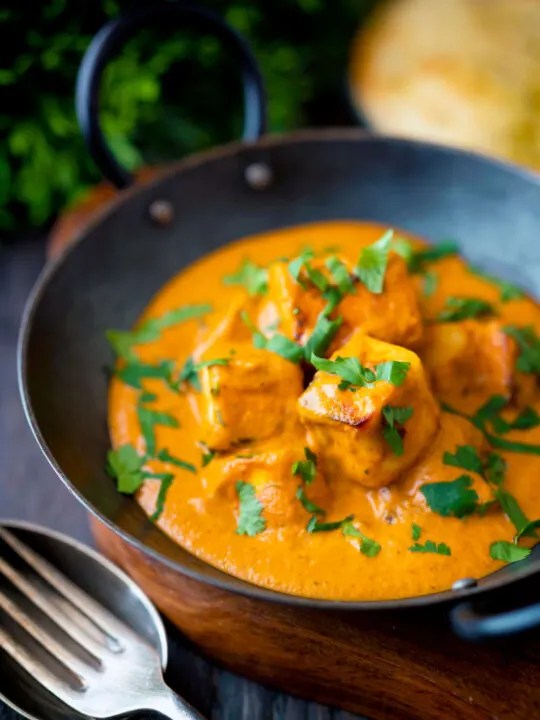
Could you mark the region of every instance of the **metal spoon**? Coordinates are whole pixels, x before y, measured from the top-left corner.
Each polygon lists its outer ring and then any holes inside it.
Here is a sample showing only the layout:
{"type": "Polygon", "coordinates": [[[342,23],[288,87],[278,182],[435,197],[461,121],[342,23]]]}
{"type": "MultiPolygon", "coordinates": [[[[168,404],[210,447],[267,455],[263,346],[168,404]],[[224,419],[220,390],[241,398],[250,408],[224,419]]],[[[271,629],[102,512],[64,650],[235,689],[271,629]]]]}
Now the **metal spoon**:
{"type": "Polygon", "coordinates": [[[204,720],[201,715],[173,692],[164,682],[162,672],[167,662],[167,638],[160,617],[146,596],[124,573],[92,550],[60,534],[23,523],[5,522],[0,527],[0,698],[27,717],[37,711],[53,718],[73,718],[73,710],[88,717],[107,718],[143,710],[153,710],[172,720],[204,720]],[[21,678],[27,692],[21,693],[21,678]]]}

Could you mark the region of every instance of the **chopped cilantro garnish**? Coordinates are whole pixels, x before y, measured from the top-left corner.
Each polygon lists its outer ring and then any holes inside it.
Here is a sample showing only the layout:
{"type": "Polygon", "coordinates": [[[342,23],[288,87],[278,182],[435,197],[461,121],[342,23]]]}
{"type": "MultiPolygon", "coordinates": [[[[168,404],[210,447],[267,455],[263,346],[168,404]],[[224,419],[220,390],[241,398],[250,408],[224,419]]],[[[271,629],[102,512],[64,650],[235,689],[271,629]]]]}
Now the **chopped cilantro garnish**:
{"type": "Polygon", "coordinates": [[[202,468],[206,467],[213,459],[214,459],[216,452],[211,450],[206,451],[208,452],[203,452],[202,456],[201,465],[202,468]]]}
{"type": "Polygon", "coordinates": [[[321,508],[307,497],[301,484],[297,489],[296,494],[296,498],[299,500],[306,511],[312,514],[321,515],[325,515],[326,511],[321,508]]]}
{"type": "Polygon", "coordinates": [[[398,254],[404,259],[408,267],[411,260],[415,253],[413,245],[410,241],[405,238],[401,237],[393,237],[391,244],[391,249],[398,254]]]}
{"type": "Polygon", "coordinates": [[[426,540],[424,546],[417,542],[412,546],[409,549],[410,552],[424,553],[433,553],[447,556],[451,556],[451,550],[445,543],[441,543],[437,544],[431,540],[426,540]]]}
{"type": "Polygon", "coordinates": [[[463,518],[476,512],[479,496],[472,487],[473,481],[470,476],[464,474],[455,480],[448,482],[425,483],[420,489],[425,498],[428,505],[432,511],[439,514],[444,517],[453,516],[459,518],[463,518]]]}
{"type": "Polygon", "coordinates": [[[431,297],[435,292],[437,288],[438,280],[438,276],[435,272],[431,271],[426,271],[424,275],[423,286],[423,295],[426,297],[431,297]]]}
{"type": "Polygon", "coordinates": [[[158,452],[156,458],[164,462],[169,463],[175,466],[186,470],[193,473],[196,473],[196,467],[192,464],[175,457],[176,456],[171,455],[167,449],[164,449],[158,452]]]}
{"type": "Polygon", "coordinates": [[[469,268],[474,274],[488,281],[492,284],[496,286],[500,293],[500,301],[505,303],[511,300],[523,298],[525,294],[524,291],[506,280],[494,276],[480,268],[470,265],[469,268]]]}
{"type": "Polygon", "coordinates": [[[258,266],[248,259],[245,259],[236,273],[229,275],[223,276],[223,283],[230,286],[235,285],[239,285],[245,288],[250,295],[265,294],[268,290],[268,270],[258,266]]]}
{"type": "Polygon", "coordinates": [[[524,525],[520,531],[515,535],[514,540],[515,544],[523,536],[536,537],[536,530],[540,528],[540,519],[536,519],[538,520],[531,521],[524,525]]]}
{"type": "Polygon", "coordinates": [[[118,491],[125,494],[134,494],[142,485],[144,481],[144,473],[142,467],[145,459],[141,457],[133,446],[128,444],[120,447],[116,450],[110,449],[107,454],[107,459],[106,470],[110,476],[116,479],[118,491]]]}
{"type": "Polygon", "coordinates": [[[155,426],[160,425],[173,428],[179,428],[179,421],[174,417],[166,413],[156,411],[148,408],[140,403],[137,407],[138,418],[141,426],[141,431],[145,440],[146,446],[146,453],[151,456],[155,455],[156,449],[155,426]]]}
{"type": "Polygon", "coordinates": [[[342,318],[340,317],[334,320],[329,320],[323,311],[318,317],[315,326],[311,335],[308,339],[303,349],[304,357],[308,363],[313,355],[322,355],[327,351],[340,328],[342,324],[342,318]]]}
{"type": "Polygon", "coordinates": [[[540,426],[540,417],[534,408],[527,406],[521,410],[517,416],[513,420],[509,422],[501,417],[496,415],[491,418],[491,422],[494,430],[497,434],[504,434],[514,430],[525,430],[534,428],[540,426]]]}
{"type": "Polygon", "coordinates": [[[118,370],[116,374],[120,380],[131,387],[138,389],[142,389],[141,379],[162,379],[170,386],[172,382],[171,377],[174,366],[172,361],[165,360],[156,365],[142,363],[138,361],[126,363],[124,367],[118,370]]]}
{"type": "Polygon", "coordinates": [[[354,282],[345,264],[336,256],[331,256],[326,261],[326,265],[337,285],[339,292],[343,295],[356,292],[354,282]]]}
{"type": "Polygon", "coordinates": [[[334,360],[328,360],[311,354],[311,364],[317,369],[339,377],[343,379],[344,383],[340,383],[339,389],[347,389],[351,386],[368,387],[372,387],[376,379],[376,375],[372,370],[361,365],[359,359],[355,357],[348,357],[346,358],[338,357],[334,360]]]}
{"type": "Polygon", "coordinates": [[[364,534],[353,525],[351,521],[344,521],[341,526],[341,528],[343,535],[353,537],[360,540],[359,548],[360,552],[368,557],[374,557],[378,555],[381,549],[380,544],[364,535],[364,534]]]}
{"type": "Polygon", "coordinates": [[[158,479],[161,482],[156,503],[155,512],[151,515],[150,519],[155,522],[161,515],[164,509],[167,494],[174,480],[174,475],[167,473],[162,473],[149,476],[154,479],[158,479]]]}
{"type": "Polygon", "coordinates": [[[492,559],[510,563],[521,561],[528,557],[531,553],[531,549],[518,546],[513,543],[506,541],[496,541],[490,545],[490,555],[492,559]]]}
{"type": "Polygon", "coordinates": [[[315,514],[311,519],[306,527],[307,532],[313,533],[316,532],[327,532],[341,529],[345,523],[351,522],[354,518],[353,514],[348,516],[342,520],[331,522],[320,522],[315,514]]]}
{"type": "Polygon", "coordinates": [[[375,368],[377,381],[385,381],[397,387],[401,386],[405,381],[410,366],[410,362],[396,361],[385,361],[387,362],[379,363],[375,368]]]}
{"type": "Polygon", "coordinates": [[[236,489],[239,499],[239,513],[236,532],[241,535],[245,535],[254,536],[262,532],[266,529],[266,521],[262,514],[263,506],[257,498],[254,486],[252,484],[242,481],[236,481],[236,489]]]}
{"type": "Polygon", "coordinates": [[[452,466],[482,475],[484,474],[484,468],[483,463],[476,450],[473,446],[465,445],[455,447],[457,453],[453,454],[447,451],[443,455],[443,463],[448,466],[452,466]]]}
{"type": "Polygon", "coordinates": [[[303,348],[298,345],[293,341],[283,335],[275,333],[271,338],[267,340],[265,348],[269,351],[279,355],[290,362],[297,363],[301,362],[304,356],[303,348]]]}
{"type": "Polygon", "coordinates": [[[304,267],[309,280],[313,286],[317,288],[320,292],[324,293],[328,288],[330,284],[327,278],[316,268],[312,268],[309,262],[306,262],[304,267]]]}
{"type": "Polygon", "coordinates": [[[413,250],[409,258],[405,257],[409,271],[414,273],[421,272],[425,269],[425,265],[459,253],[459,246],[453,241],[447,240],[422,250],[417,251],[413,250]]]}
{"type": "Polygon", "coordinates": [[[290,274],[294,281],[300,283],[298,284],[304,285],[300,279],[300,274],[306,262],[314,256],[314,251],[308,248],[297,257],[295,258],[289,263],[288,268],[290,274]]]}
{"type": "Polygon", "coordinates": [[[503,328],[505,333],[514,339],[518,345],[520,350],[520,354],[516,362],[516,368],[520,371],[527,374],[540,374],[540,339],[532,326],[523,327],[507,326],[503,328]]]}
{"type": "Polygon", "coordinates": [[[116,355],[130,363],[137,363],[138,359],[133,350],[133,346],[158,340],[162,330],[185,321],[197,318],[211,311],[213,307],[208,304],[189,305],[174,309],[157,318],[151,318],[145,321],[136,329],[132,331],[107,330],[105,334],[116,355]]]}
{"type": "Polygon", "coordinates": [[[317,456],[311,451],[309,447],[304,447],[304,452],[306,459],[305,461],[298,461],[292,464],[292,476],[299,475],[306,484],[307,485],[311,485],[317,474],[317,456]]]}
{"type": "Polygon", "coordinates": [[[413,522],[412,527],[412,539],[415,541],[419,540],[421,536],[422,532],[422,530],[420,526],[413,522]]]}
{"type": "Polygon", "coordinates": [[[201,387],[198,375],[199,372],[202,368],[221,365],[221,366],[229,364],[229,358],[220,358],[203,361],[198,363],[194,363],[193,358],[189,356],[184,365],[181,371],[178,382],[185,382],[191,385],[196,391],[200,392],[201,387]]]}
{"type": "Polygon", "coordinates": [[[367,288],[372,293],[378,294],[383,293],[384,281],[388,260],[388,256],[393,235],[393,230],[388,230],[381,238],[371,245],[362,250],[360,256],[355,272],[359,279],[367,288]]]}
{"type": "Polygon", "coordinates": [[[413,414],[413,407],[396,407],[387,405],[382,408],[382,413],[384,421],[383,436],[386,441],[390,446],[393,452],[397,456],[401,456],[404,451],[403,443],[400,430],[403,425],[413,414]]]}
{"type": "Polygon", "coordinates": [[[484,300],[476,298],[470,298],[448,297],[446,300],[446,308],[438,314],[437,320],[444,322],[457,322],[465,319],[483,317],[495,315],[496,311],[492,304],[484,300]]]}

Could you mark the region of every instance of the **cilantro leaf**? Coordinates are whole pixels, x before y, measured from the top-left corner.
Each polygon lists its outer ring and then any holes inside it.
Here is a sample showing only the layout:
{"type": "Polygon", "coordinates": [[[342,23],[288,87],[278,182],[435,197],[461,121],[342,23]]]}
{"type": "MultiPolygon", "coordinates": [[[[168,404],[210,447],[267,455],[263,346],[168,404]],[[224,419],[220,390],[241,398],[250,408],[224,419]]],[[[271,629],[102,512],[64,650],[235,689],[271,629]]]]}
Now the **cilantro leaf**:
{"type": "Polygon", "coordinates": [[[317,473],[317,456],[311,451],[309,447],[305,447],[304,452],[306,459],[305,461],[298,461],[292,464],[292,476],[299,475],[306,484],[306,485],[310,485],[316,477],[317,473]]]}
{"type": "Polygon", "coordinates": [[[290,262],[288,266],[289,273],[295,282],[300,284],[305,287],[305,285],[300,279],[300,274],[306,262],[314,256],[314,251],[308,248],[297,257],[290,262]]]}
{"type": "Polygon", "coordinates": [[[311,358],[312,354],[317,355],[323,355],[328,349],[335,336],[339,330],[342,324],[342,318],[340,317],[334,320],[329,320],[323,311],[318,317],[314,328],[311,335],[305,344],[303,352],[305,359],[309,362],[311,358]]]}
{"type": "Polygon", "coordinates": [[[266,529],[266,519],[262,516],[263,506],[257,498],[254,486],[252,484],[242,481],[236,481],[236,489],[239,499],[239,514],[236,533],[242,535],[254,536],[262,532],[266,529]]]}
{"type": "Polygon", "coordinates": [[[301,362],[304,356],[304,352],[303,348],[282,334],[276,333],[269,339],[267,341],[265,346],[267,350],[276,354],[293,363],[297,364],[301,362]]]}
{"type": "Polygon", "coordinates": [[[477,450],[472,446],[466,445],[456,446],[456,453],[445,452],[443,455],[443,464],[450,466],[457,467],[464,470],[477,473],[483,476],[483,463],[478,454],[477,450]]]}
{"type": "Polygon", "coordinates": [[[391,244],[391,249],[403,258],[407,264],[408,267],[415,253],[414,247],[412,243],[405,238],[401,237],[393,237],[391,244]]]}
{"type": "MultiPolygon", "coordinates": [[[[350,385],[362,387],[372,387],[376,377],[375,373],[368,368],[362,366],[358,358],[354,357],[343,358],[338,356],[335,360],[328,360],[311,354],[311,364],[318,370],[340,377],[350,385]]],[[[344,386],[339,389],[346,389],[344,386]]]]}
{"type": "Polygon", "coordinates": [[[306,262],[304,267],[309,280],[320,292],[324,293],[328,288],[330,284],[327,278],[323,274],[322,272],[315,268],[312,268],[308,261],[306,262]]]}
{"type": "Polygon", "coordinates": [[[473,514],[477,509],[477,504],[479,497],[476,491],[472,489],[473,479],[468,475],[462,475],[453,481],[447,482],[443,482],[427,483],[421,486],[420,489],[428,505],[432,511],[444,517],[452,516],[460,518],[473,514]]]}
{"type": "Polygon", "coordinates": [[[410,362],[396,361],[387,361],[376,365],[375,372],[377,381],[385,381],[397,387],[401,386],[405,381],[410,366],[410,362]]]}
{"type": "Polygon", "coordinates": [[[167,449],[164,449],[158,452],[156,458],[164,462],[169,463],[175,466],[186,470],[193,473],[196,473],[196,467],[192,464],[175,457],[176,456],[171,455],[167,449]]]}
{"type": "Polygon", "coordinates": [[[359,548],[360,552],[368,557],[374,557],[378,555],[381,549],[380,544],[366,536],[351,523],[353,522],[345,520],[342,524],[341,529],[344,536],[350,536],[360,540],[359,548]]]}
{"type": "Polygon", "coordinates": [[[138,362],[128,363],[122,368],[116,372],[118,378],[127,385],[136,389],[142,389],[141,381],[144,379],[163,379],[169,386],[171,383],[171,376],[174,366],[172,361],[165,360],[156,365],[138,362]]]}
{"type": "Polygon", "coordinates": [[[525,430],[534,428],[540,426],[540,417],[534,408],[527,406],[521,410],[519,414],[510,422],[495,414],[491,419],[492,427],[497,434],[504,434],[514,430],[525,430]]]}
{"type": "Polygon", "coordinates": [[[422,530],[420,526],[414,523],[412,525],[412,539],[416,541],[420,539],[422,532],[422,530]]]}
{"type": "Polygon", "coordinates": [[[326,511],[321,508],[315,503],[308,498],[305,493],[301,484],[297,489],[296,494],[296,498],[299,500],[306,511],[312,514],[321,515],[325,515],[326,511]]]}
{"type": "Polygon", "coordinates": [[[186,361],[180,373],[178,382],[185,382],[191,385],[198,392],[202,391],[198,375],[199,371],[203,368],[206,367],[229,364],[229,358],[220,358],[203,361],[195,364],[191,356],[189,356],[186,361]]]}
{"type": "Polygon", "coordinates": [[[523,290],[509,282],[505,280],[492,275],[478,267],[470,265],[469,268],[471,272],[495,285],[500,292],[500,301],[505,303],[511,300],[524,298],[525,294],[523,290]]]}
{"type": "Polygon", "coordinates": [[[162,473],[147,476],[155,479],[159,479],[161,482],[154,512],[150,517],[151,521],[156,522],[163,512],[167,494],[174,480],[174,475],[167,473],[162,473]]]}
{"type": "Polygon", "coordinates": [[[446,308],[438,314],[437,319],[442,322],[455,322],[471,318],[484,317],[497,314],[495,308],[488,302],[484,300],[475,298],[468,298],[448,297],[446,300],[446,308]]]}
{"type": "Polygon", "coordinates": [[[327,532],[337,530],[342,528],[344,524],[350,522],[355,518],[352,514],[348,516],[342,520],[331,522],[320,522],[315,514],[313,516],[306,527],[306,531],[311,533],[318,532],[327,532]]]}
{"type": "Polygon", "coordinates": [[[431,297],[435,292],[437,288],[438,280],[438,275],[432,271],[427,271],[424,273],[423,290],[423,295],[426,297],[431,297]]]}
{"type": "Polygon", "coordinates": [[[531,521],[524,525],[514,538],[515,544],[523,536],[533,537],[537,537],[536,530],[540,528],[540,519],[536,519],[538,520],[531,521]]]}
{"type": "Polygon", "coordinates": [[[422,250],[413,251],[409,259],[405,258],[407,261],[409,271],[415,273],[423,271],[426,264],[437,261],[444,258],[455,255],[459,253],[459,247],[457,243],[451,240],[447,240],[422,250]]]}
{"type": "Polygon", "coordinates": [[[248,259],[245,259],[236,273],[224,276],[223,283],[228,286],[239,285],[245,288],[250,296],[268,293],[268,270],[258,266],[248,259]]]}
{"type": "Polygon", "coordinates": [[[325,263],[333,278],[337,284],[337,287],[342,295],[349,293],[352,294],[356,292],[354,281],[349,272],[346,265],[335,255],[328,258],[325,263]]]}
{"type": "Polygon", "coordinates": [[[116,479],[118,492],[126,494],[134,494],[142,485],[144,481],[144,474],[142,470],[144,459],[140,456],[132,445],[127,444],[118,448],[117,450],[110,449],[107,454],[107,458],[106,471],[112,478],[116,479]]]}
{"type": "Polygon", "coordinates": [[[383,429],[383,436],[390,446],[396,456],[401,456],[404,451],[403,443],[401,435],[397,426],[402,426],[413,414],[413,407],[395,407],[387,405],[382,408],[382,413],[385,426],[383,429]]]}
{"type": "Polygon", "coordinates": [[[215,451],[209,450],[207,452],[203,452],[202,456],[201,467],[203,468],[207,466],[214,458],[216,454],[215,451]]]}
{"type": "Polygon", "coordinates": [[[517,359],[516,364],[516,368],[520,371],[527,374],[540,374],[540,340],[532,326],[523,327],[507,326],[503,328],[504,332],[515,340],[519,347],[521,353],[517,359]]]}
{"type": "Polygon", "coordinates": [[[155,425],[160,425],[175,428],[179,428],[179,423],[176,418],[166,413],[156,411],[148,408],[140,403],[137,407],[138,420],[141,426],[141,430],[146,444],[146,451],[149,456],[154,456],[156,451],[155,425]]]}
{"type": "Polygon", "coordinates": [[[383,292],[384,282],[390,248],[393,235],[393,230],[388,230],[381,238],[371,245],[362,250],[355,272],[359,279],[367,288],[371,293],[380,294],[383,292]]]}
{"type": "Polygon", "coordinates": [[[330,285],[322,294],[323,299],[327,301],[327,305],[323,311],[324,315],[328,317],[335,309],[339,304],[343,298],[343,295],[337,286],[330,285]]]}
{"type": "Polygon", "coordinates": [[[528,557],[531,553],[531,549],[518,546],[513,543],[506,541],[496,541],[490,545],[490,555],[492,559],[510,563],[521,561],[528,557]]]}
{"type": "Polygon", "coordinates": [[[417,542],[412,546],[409,549],[410,552],[426,553],[434,553],[447,556],[451,556],[451,551],[449,547],[444,543],[437,544],[431,540],[426,540],[424,546],[417,542]]]}

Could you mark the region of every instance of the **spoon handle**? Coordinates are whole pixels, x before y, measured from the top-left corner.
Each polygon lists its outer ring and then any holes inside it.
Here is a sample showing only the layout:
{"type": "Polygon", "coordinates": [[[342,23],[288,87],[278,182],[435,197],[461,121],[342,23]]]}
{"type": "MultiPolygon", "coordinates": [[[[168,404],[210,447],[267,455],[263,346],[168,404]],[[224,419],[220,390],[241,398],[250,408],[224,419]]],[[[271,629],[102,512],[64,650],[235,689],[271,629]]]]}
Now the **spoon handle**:
{"type": "Polygon", "coordinates": [[[164,686],[163,694],[159,695],[152,699],[150,706],[146,708],[156,711],[169,720],[206,720],[203,716],[184,700],[166,686],[164,686]]]}

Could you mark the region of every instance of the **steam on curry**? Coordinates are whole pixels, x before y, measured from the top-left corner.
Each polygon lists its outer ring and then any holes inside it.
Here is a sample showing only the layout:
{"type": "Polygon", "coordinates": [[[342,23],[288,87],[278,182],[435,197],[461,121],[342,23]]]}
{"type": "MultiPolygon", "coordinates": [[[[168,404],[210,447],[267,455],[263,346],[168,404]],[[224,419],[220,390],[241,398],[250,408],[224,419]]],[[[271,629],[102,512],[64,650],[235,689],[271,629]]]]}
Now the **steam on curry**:
{"type": "Polygon", "coordinates": [[[540,307],[517,288],[467,265],[453,242],[430,246],[399,232],[357,222],[336,222],[297,227],[257,236],[224,247],[182,271],[157,294],[132,332],[110,331],[108,337],[118,358],[110,389],[110,431],[113,445],[106,464],[121,493],[134,494],[145,512],[176,542],[212,565],[251,582],[288,593],[323,598],[375,600],[413,596],[447,589],[459,578],[483,576],[530,553],[540,521],[540,428],[538,380],[540,369],[540,307]]]}

